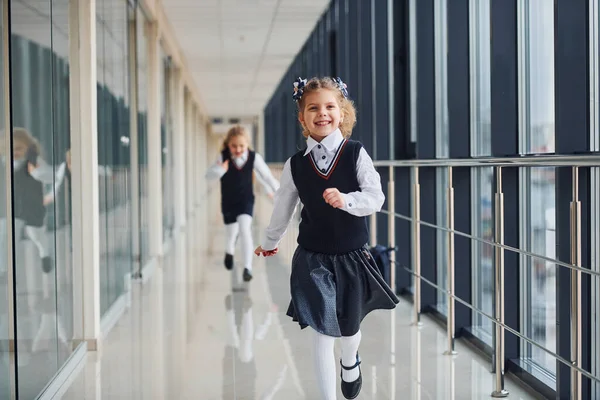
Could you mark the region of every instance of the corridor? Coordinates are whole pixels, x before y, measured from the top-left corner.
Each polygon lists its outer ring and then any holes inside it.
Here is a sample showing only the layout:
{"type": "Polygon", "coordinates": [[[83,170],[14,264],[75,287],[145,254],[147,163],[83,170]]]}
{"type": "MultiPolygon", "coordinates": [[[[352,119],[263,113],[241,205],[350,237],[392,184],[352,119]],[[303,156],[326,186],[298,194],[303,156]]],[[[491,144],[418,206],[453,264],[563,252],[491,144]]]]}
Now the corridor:
{"type": "MultiPolygon", "coordinates": [[[[206,221],[199,215],[172,244],[162,264],[144,277],[145,283],[133,283],[129,308],[105,340],[101,353],[89,352],[63,398],[69,400],[92,399],[199,399],[207,400],[278,399],[318,399],[308,332],[302,331],[285,314],[289,300],[289,253],[293,251],[295,231],[291,229],[277,257],[257,259],[254,265],[254,279],[248,286],[222,267],[224,229],[216,213],[206,213],[211,217],[206,221]]],[[[493,376],[490,372],[490,363],[458,341],[458,355],[452,358],[443,355],[446,344],[445,330],[427,316],[419,330],[411,325],[411,305],[403,299],[394,312],[376,312],[367,317],[363,326],[362,356],[364,385],[359,399],[488,399],[493,389],[493,376]],[[393,346],[395,346],[395,364],[391,363],[393,346]]],[[[257,210],[255,238],[260,237],[270,206],[264,199],[257,210]]],[[[512,399],[534,399],[508,379],[506,385],[512,399]]]]}

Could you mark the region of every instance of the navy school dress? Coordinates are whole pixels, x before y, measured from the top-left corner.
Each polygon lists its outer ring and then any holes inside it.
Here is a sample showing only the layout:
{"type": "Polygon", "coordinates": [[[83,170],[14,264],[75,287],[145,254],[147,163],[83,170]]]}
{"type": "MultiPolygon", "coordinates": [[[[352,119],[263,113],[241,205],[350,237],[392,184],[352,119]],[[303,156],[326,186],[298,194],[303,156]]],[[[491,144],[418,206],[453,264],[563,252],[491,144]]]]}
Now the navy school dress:
{"type": "Polygon", "coordinates": [[[229,166],[228,170],[221,178],[221,204],[222,212],[225,224],[231,224],[236,222],[238,216],[244,214],[253,216],[254,203],[255,199],[253,189],[253,172],[255,157],[255,152],[249,150],[246,163],[241,167],[237,166],[231,157],[230,151],[227,149],[222,151],[222,161],[229,160],[229,166]]]}
{"type": "Polygon", "coordinates": [[[336,188],[343,193],[361,191],[355,169],[362,145],[358,142],[346,140],[340,146],[328,169],[319,170],[311,154],[304,156],[304,150],[295,154],[290,161],[292,176],[303,206],[299,228],[298,247],[292,259],[291,288],[291,300],[287,314],[303,328],[310,326],[318,332],[332,337],[351,336],[357,333],[364,318],[369,312],[378,309],[393,309],[399,300],[384,280],[366,246],[369,238],[367,217],[356,217],[342,210],[332,208],[323,200],[323,192],[329,188],[336,188]]]}

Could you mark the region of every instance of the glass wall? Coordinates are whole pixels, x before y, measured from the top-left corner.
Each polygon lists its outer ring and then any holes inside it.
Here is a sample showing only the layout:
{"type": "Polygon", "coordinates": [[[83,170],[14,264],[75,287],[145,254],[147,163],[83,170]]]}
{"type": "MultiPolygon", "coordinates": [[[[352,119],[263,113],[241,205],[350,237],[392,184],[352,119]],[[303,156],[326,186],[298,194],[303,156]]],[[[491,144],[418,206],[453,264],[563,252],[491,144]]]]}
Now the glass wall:
{"type": "MultiPolygon", "coordinates": [[[[471,155],[475,157],[491,156],[491,76],[490,53],[490,0],[470,0],[470,67],[472,72],[470,85],[471,111],[471,155]]],[[[493,168],[472,168],[472,228],[473,236],[490,241],[494,240],[494,223],[492,215],[493,193],[493,168]]],[[[493,246],[476,240],[472,245],[472,276],[473,298],[475,307],[490,315],[493,315],[493,301],[494,285],[493,270],[494,250],[493,246]]],[[[491,345],[493,324],[489,319],[476,312],[472,312],[473,333],[482,340],[491,345]]]]}
{"type": "Polygon", "coordinates": [[[98,142],[100,225],[100,266],[102,315],[125,293],[125,281],[131,272],[132,265],[131,224],[131,205],[129,189],[131,176],[129,149],[130,139],[128,57],[128,4],[126,0],[96,0],[97,22],[96,30],[97,48],[97,90],[98,142]]]}
{"type": "MultiPolygon", "coordinates": [[[[541,0],[520,1],[520,3],[520,67],[519,75],[520,89],[523,95],[520,99],[521,124],[520,133],[520,153],[554,153],[555,102],[554,91],[554,3],[541,0]]],[[[523,224],[521,228],[521,247],[527,251],[554,259],[556,242],[555,237],[555,172],[553,168],[528,168],[521,171],[521,212],[523,224]]],[[[530,338],[552,351],[556,351],[556,285],[554,264],[536,258],[521,257],[521,290],[524,297],[522,313],[522,331],[530,338]]],[[[556,372],[556,360],[541,349],[522,342],[522,356],[551,374],[556,372]]]]}
{"type": "MultiPolygon", "coordinates": [[[[8,228],[6,222],[6,197],[9,183],[7,180],[7,157],[10,157],[10,153],[6,151],[8,138],[6,134],[5,108],[4,96],[5,90],[4,79],[4,75],[8,69],[4,55],[4,43],[3,39],[0,43],[0,78],[0,124],[0,150],[2,150],[2,158],[0,164],[0,237],[4,245],[0,250],[0,398],[10,398],[12,393],[11,382],[11,375],[14,375],[14,368],[12,368],[12,362],[14,359],[14,354],[10,352],[8,344],[12,337],[13,333],[10,328],[9,323],[9,319],[12,315],[10,311],[12,301],[8,297],[12,297],[12,293],[9,289],[10,282],[8,277],[9,273],[14,273],[13,265],[9,265],[6,252],[6,242],[8,238],[8,228]]],[[[0,7],[0,32],[4,38],[5,33],[4,14],[5,10],[4,7],[0,7]]]]}
{"type": "Polygon", "coordinates": [[[147,115],[148,105],[147,101],[148,71],[148,46],[146,38],[147,30],[147,22],[144,14],[140,7],[136,8],[136,27],[137,35],[136,39],[137,57],[138,123],[138,152],[139,174],[139,190],[140,218],[139,236],[140,240],[140,262],[142,266],[148,261],[150,252],[148,246],[148,220],[149,222],[147,193],[148,189],[147,168],[148,153],[147,149],[148,139],[148,124],[147,115]]]}
{"type": "MultiPolygon", "coordinates": [[[[73,333],[73,275],[71,257],[70,164],[69,63],[69,0],[39,1],[32,5],[19,1],[11,1],[11,24],[12,152],[3,149],[4,167],[12,158],[14,246],[14,263],[16,290],[16,307],[18,363],[18,398],[36,398],[71,354],[73,333]]],[[[3,222],[1,230],[7,229],[3,222]]]]}
{"type": "Polygon", "coordinates": [[[171,92],[170,67],[170,61],[166,56],[162,47],[160,47],[160,55],[162,70],[159,75],[160,80],[161,106],[161,138],[162,160],[163,225],[163,236],[165,240],[172,236],[174,227],[174,179],[171,179],[173,171],[172,136],[173,118],[172,113],[172,107],[169,101],[171,92]]]}
{"type": "MultiPolygon", "coordinates": [[[[590,77],[590,97],[595,100],[590,110],[590,151],[600,151],[600,73],[599,69],[600,63],[600,1],[591,1],[590,5],[591,21],[589,29],[590,41],[593,50],[590,55],[591,60],[590,77]]],[[[600,257],[600,168],[591,168],[590,178],[591,182],[590,198],[591,210],[591,233],[590,238],[591,246],[591,269],[600,272],[600,265],[598,261],[600,257]]],[[[600,333],[600,278],[591,278],[591,294],[592,298],[591,307],[592,318],[591,325],[591,338],[597,338],[600,333]]],[[[592,372],[596,376],[600,376],[600,354],[598,341],[592,339],[591,353],[596,356],[592,356],[592,372]]],[[[592,395],[600,400],[600,383],[594,383],[592,387],[592,395]]]]}
{"type": "MultiPolygon", "coordinates": [[[[449,154],[448,96],[447,91],[447,12],[446,0],[435,1],[434,15],[435,35],[435,76],[439,78],[435,83],[436,158],[447,158],[449,154]]],[[[437,169],[436,210],[437,225],[447,227],[447,193],[448,179],[447,169],[437,169]]],[[[446,289],[447,281],[447,256],[448,252],[447,233],[439,228],[436,232],[437,248],[437,282],[440,287],[446,289]]],[[[438,310],[444,314],[447,314],[447,294],[438,290],[437,295],[438,310]]]]}

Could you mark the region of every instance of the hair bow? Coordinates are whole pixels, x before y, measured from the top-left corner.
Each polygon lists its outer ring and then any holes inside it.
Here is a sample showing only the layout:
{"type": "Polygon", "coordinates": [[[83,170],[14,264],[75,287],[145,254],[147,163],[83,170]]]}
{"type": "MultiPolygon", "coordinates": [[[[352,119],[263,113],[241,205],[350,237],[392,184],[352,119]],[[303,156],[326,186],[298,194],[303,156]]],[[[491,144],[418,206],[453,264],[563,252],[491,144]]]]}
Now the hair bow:
{"type": "Polygon", "coordinates": [[[294,88],[293,97],[294,101],[298,102],[302,97],[304,90],[304,88],[307,83],[307,79],[303,79],[299,76],[294,82],[293,84],[294,88]]]}
{"type": "Polygon", "coordinates": [[[347,85],[338,77],[334,78],[332,78],[345,98],[348,98],[349,96],[347,89],[347,85]]]}

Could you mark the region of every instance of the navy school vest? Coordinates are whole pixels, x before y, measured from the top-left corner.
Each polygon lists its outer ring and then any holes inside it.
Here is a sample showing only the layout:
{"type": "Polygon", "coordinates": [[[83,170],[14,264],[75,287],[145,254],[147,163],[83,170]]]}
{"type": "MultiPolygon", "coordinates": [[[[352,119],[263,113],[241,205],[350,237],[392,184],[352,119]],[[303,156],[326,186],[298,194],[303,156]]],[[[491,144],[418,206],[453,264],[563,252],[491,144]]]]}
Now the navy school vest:
{"type": "Polygon", "coordinates": [[[255,156],[255,152],[249,151],[248,157],[246,163],[239,169],[232,158],[228,149],[222,152],[222,160],[229,160],[229,166],[228,170],[221,178],[221,200],[222,212],[225,214],[235,212],[239,209],[247,205],[254,203],[253,180],[253,172],[255,156]]]}
{"type": "Polygon", "coordinates": [[[357,162],[362,146],[358,141],[345,140],[340,146],[329,168],[325,170],[319,170],[311,154],[304,156],[305,150],[300,151],[289,160],[293,179],[303,206],[299,231],[298,244],[305,249],[316,253],[333,254],[341,254],[360,249],[368,242],[369,236],[367,221],[367,217],[356,217],[342,210],[331,207],[323,198],[323,192],[329,188],[336,188],[342,193],[347,193],[360,191],[356,169],[357,162]]]}

